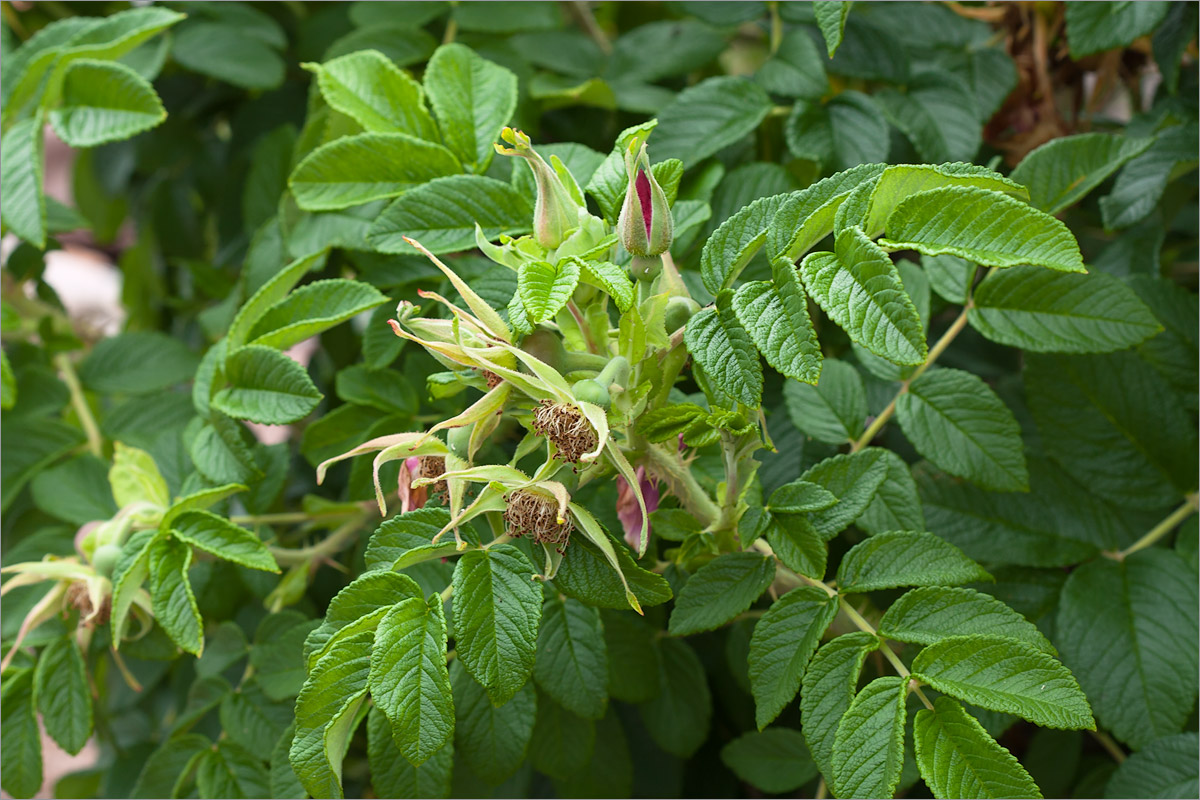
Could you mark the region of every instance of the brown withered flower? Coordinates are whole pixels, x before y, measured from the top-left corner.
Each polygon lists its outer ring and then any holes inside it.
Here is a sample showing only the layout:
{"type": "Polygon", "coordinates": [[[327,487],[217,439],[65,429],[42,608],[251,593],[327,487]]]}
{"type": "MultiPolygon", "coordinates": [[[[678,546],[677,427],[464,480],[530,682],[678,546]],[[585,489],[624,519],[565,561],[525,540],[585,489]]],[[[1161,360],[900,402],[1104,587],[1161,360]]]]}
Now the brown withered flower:
{"type": "Polygon", "coordinates": [[[549,439],[556,447],[556,457],[564,461],[578,464],[581,460],[582,456],[595,450],[598,444],[598,436],[591,424],[577,407],[566,403],[555,403],[548,400],[542,400],[534,415],[534,428],[537,433],[549,439]]]}
{"type": "Polygon", "coordinates": [[[560,523],[558,516],[558,503],[553,499],[530,491],[518,490],[505,497],[507,505],[504,515],[507,532],[514,537],[529,535],[539,544],[555,544],[560,553],[565,552],[574,526],[568,517],[560,523]]]}

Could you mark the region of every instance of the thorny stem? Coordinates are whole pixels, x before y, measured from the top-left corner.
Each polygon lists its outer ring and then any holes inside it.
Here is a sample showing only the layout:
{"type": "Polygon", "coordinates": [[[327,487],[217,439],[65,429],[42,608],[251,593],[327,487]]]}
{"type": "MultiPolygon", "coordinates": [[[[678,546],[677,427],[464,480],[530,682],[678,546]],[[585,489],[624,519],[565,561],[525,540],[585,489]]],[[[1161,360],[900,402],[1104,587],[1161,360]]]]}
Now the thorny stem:
{"type": "Polygon", "coordinates": [[[671,454],[659,445],[647,444],[643,451],[648,469],[658,478],[666,483],[687,511],[693,514],[705,528],[715,522],[722,516],[719,508],[695,479],[687,465],[682,462],[677,453],[671,454]]]}
{"type": "Polygon", "coordinates": [[[1121,551],[1114,554],[1105,553],[1119,562],[1133,553],[1146,548],[1152,545],[1172,531],[1191,514],[1196,512],[1200,501],[1200,494],[1194,493],[1189,495],[1183,504],[1133,544],[1121,551]]]}
{"type": "Polygon", "coordinates": [[[909,378],[901,382],[901,387],[894,398],[851,447],[851,452],[856,452],[870,444],[894,414],[899,397],[908,391],[911,384],[933,365],[967,324],[969,310],[973,307],[973,301],[969,301],[955,320],[929,352],[926,361],[918,367],[909,378]]]}
{"type": "Polygon", "coordinates": [[[54,357],[54,365],[61,371],[63,379],[69,390],[71,403],[87,436],[89,452],[98,457],[102,457],[103,440],[98,427],[88,405],[80,382],[71,361],[66,353],[61,353],[54,357]]]}

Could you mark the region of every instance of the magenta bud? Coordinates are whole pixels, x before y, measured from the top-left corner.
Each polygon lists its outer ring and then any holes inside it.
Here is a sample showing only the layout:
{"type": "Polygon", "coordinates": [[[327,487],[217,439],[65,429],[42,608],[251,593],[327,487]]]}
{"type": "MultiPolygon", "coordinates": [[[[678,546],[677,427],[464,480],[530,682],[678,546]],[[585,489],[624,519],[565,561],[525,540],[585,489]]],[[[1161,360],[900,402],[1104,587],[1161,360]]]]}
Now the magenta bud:
{"type": "Polygon", "coordinates": [[[625,154],[626,168],[629,182],[624,202],[619,217],[617,229],[622,242],[628,252],[635,256],[656,256],[668,251],[673,239],[673,219],[665,193],[655,178],[650,168],[646,145],[642,144],[635,154],[635,142],[625,154]]]}

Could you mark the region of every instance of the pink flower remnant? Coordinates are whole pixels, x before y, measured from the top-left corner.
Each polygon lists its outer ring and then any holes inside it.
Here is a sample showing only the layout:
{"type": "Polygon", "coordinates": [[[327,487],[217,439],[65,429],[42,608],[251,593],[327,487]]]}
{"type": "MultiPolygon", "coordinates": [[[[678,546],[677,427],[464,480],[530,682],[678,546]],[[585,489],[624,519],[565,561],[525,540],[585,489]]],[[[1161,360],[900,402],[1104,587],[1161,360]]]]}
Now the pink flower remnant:
{"type": "Polygon", "coordinates": [[[399,473],[398,484],[398,494],[401,502],[402,512],[406,513],[417,508],[423,508],[428,498],[428,487],[412,488],[411,483],[420,473],[421,457],[409,457],[402,462],[399,473]]]}
{"type": "MultiPolygon", "coordinates": [[[[631,487],[624,477],[618,476],[617,514],[624,530],[624,539],[631,548],[638,551],[643,533],[641,515],[636,497],[631,487]]],[[[657,481],[647,477],[645,467],[638,466],[636,474],[646,505],[647,513],[653,512],[658,507],[660,496],[657,486],[657,481]]],[[[644,533],[649,536],[649,529],[644,533]]]]}

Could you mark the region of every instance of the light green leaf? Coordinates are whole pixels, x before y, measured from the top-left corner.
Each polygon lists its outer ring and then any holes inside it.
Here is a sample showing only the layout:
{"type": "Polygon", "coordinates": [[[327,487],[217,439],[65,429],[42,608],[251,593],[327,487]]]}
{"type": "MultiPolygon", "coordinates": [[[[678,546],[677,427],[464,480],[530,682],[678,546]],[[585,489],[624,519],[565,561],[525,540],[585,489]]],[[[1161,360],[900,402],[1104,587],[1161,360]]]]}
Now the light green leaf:
{"type": "Polygon", "coordinates": [[[451,674],[456,719],[455,730],[456,755],[472,772],[493,785],[501,783],[511,776],[525,758],[533,732],[537,709],[537,694],[532,683],[527,683],[508,702],[497,707],[492,704],[485,689],[456,661],[452,663],[451,674]]]}
{"type": "Polygon", "coordinates": [[[815,587],[801,586],[785,594],[771,606],[755,626],[750,643],[748,660],[750,684],[755,701],[757,726],[760,731],[767,727],[794,698],[804,676],[806,667],[826,630],[836,614],[838,606],[836,598],[815,587]]]}
{"type": "Polygon", "coordinates": [[[340,138],[314,150],[295,168],[289,179],[289,186],[300,208],[307,211],[335,210],[395,196],[435,178],[458,173],[462,167],[453,154],[442,146],[402,133],[364,133],[340,138]]]}
{"type": "Polygon", "coordinates": [[[815,161],[835,170],[844,170],[863,164],[886,161],[889,150],[889,130],[887,121],[879,107],[870,97],[854,90],[845,90],[826,102],[816,99],[809,101],[797,100],[784,128],[788,148],[796,157],[815,161]]]}
{"type": "Polygon", "coordinates": [[[840,498],[820,485],[802,480],[797,480],[779,487],[771,494],[767,508],[774,514],[797,514],[825,510],[837,503],[840,498]]]}
{"type": "Polygon", "coordinates": [[[1195,755],[1199,741],[1196,732],[1186,732],[1175,736],[1163,737],[1152,742],[1144,749],[1133,754],[1118,766],[1106,788],[1106,798],[1121,798],[1134,796],[1164,798],[1189,797],[1200,789],[1200,782],[1195,755]]]}
{"type": "Polygon", "coordinates": [[[607,705],[608,660],[599,611],[570,598],[549,600],[544,604],[537,646],[537,654],[533,675],[539,687],[565,708],[585,718],[598,719],[604,715],[607,705]]]}
{"type": "Polygon", "coordinates": [[[0,409],[9,410],[13,408],[17,400],[17,388],[16,379],[6,353],[0,351],[0,409]]]}
{"type": "Polygon", "coordinates": [[[933,711],[921,709],[914,718],[914,741],[917,765],[932,793],[938,798],[1029,798],[1041,800],[1042,794],[1026,770],[1008,750],[998,744],[975,718],[966,712],[960,704],[946,697],[937,697],[933,711]]]}
{"type": "Polygon", "coordinates": [[[867,655],[879,646],[879,639],[860,630],[835,638],[820,648],[812,658],[804,674],[801,687],[802,730],[813,758],[829,783],[834,773],[831,759],[838,725],[854,699],[860,672],[867,655]]]}
{"type": "Polygon", "coordinates": [[[800,272],[809,294],[851,338],[875,354],[895,363],[916,365],[924,362],[927,352],[923,328],[919,314],[905,290],[898,271],[887,254],[856,226],[838,233],[834,252],[811,253],[802,262],[800,272]]]}
{"type": "Polygon", "coordinates": [[[640,705],[641,718],[655,743],[665,751],[681,758],[689,758],[708,738],[712,714],[712,699],[703,665],[693,649],[681,639],[667,637],[659,639],[660,656],[658,681],[659,690],[653,699],[640,705]]]}
{"type": "Polygon", "coordinates": [[[135,595],[149,575],[150,553],[152,546],[161,538],[156,531],[140,531],[135,533],[125,542],[112,574],[113,595],[112,600],[111,629],[115,632],[113,638],[114,649],[118,648],[124,632],[124,625],[135,595]]]}
{"type": "Polygon", "coordinates": [[[503,704],[513,697],[527,681],[533,669],[542,605],[540,587],[531,580],[534,569],[522,552],[513,545],[502,544],[483,550],[467,551],[458,562],[454,574],[454,627],[458,657],[470,673],[486,687],[493,703],[503,704]]]}
{"type": "Polygon", "coordinates": [[[934,534],[925,532],[896,531],[877,534],[854,546],[843,558],[838,570],[837,583],[842,592],[864,592],[896,587],[929,585],[950,586],[977,581],[988,581],[992,577],[957,548],[934,534]]]}
{"type": "Polygon", "coordinates": [[[674,100],[658,113],[659,124],[654,141],[653,153],[658,159],[678,158],[689,168],[754,131],[771,108],[771,100],[760,86],[743,78],[723,76],[709,78],[679,93],[674,100]]]}
{"type": "Polygon", "coordinates": [[[1063,659],[1077,675],[1090,698],[1099,721],[1118,738],[1136,748],[1145,747],[1156,738],[1180,732],[1197,691],[1198,650],[1197,590],[1195,572],[1179,554],[1167,550],[1151,548],[1133,553],[1120,562],[1100,558],[1074,569],[1062,590],[1057,619],[1058,641],[1063,659]]]}
{"type": "Polygon", "coordinates": [[[901,202],[888,217],[886,223],[887,238],[880,240],[880,245],[892,251],[910,249],[929,255],[953,254],[985,266],[1006,267],[1025,265],[1041,266],[1067,272],[1085,272],[1082,257],[1074,237],[1062,222],[1007,195],[971,186],[949,186],[918,193],[901,202]]]}
{"type": "Polygon", "coordinates": [[[612,297],[621,312],[628,311],[635,299],[634,286],[624,268],[610,262],[586,260],[570,257],[578,263],[582,282],[598,287],[612,297]]]}
{"type": "Polygon", "coordinates": [[[801,732],[786,728],[770,728],[762,731],[752,731],[744,734],[725,745],[721,751],[721,760],[742,779],[767,794],[784,794],[793,792],[816,776],[817,772],[801,732]]]}
{"type": "Polygon", "coordinates": [[[737,319],[731,307],[733,293],[727,291],[718,296],[716,308],[703,309],[688,320],[684,338],[688,351],[704,371],[706,376],[720,389],[741,403],[753,407],[760,406],[763,383],[761,364],[752,339],[737,319]]]}
{"type": "Polygon", "coordinates": [[[265,544],[252,532],[240,527],[217,515],[206,511],[195,510],[182,513],[169,524],[172,536],[220,558],[254,569],[279,573],[279,567],[265,544]]]}
{"type": "Polygon", "coordinates": [[[840,444],[857,439],[862,432],[867,413],[866,395],[861,376],[854,367],[842,360],[824,359],[819,380],[815,385],[794,381],[785,382],[783,392],[785,407],[792,422],[799,430],[816,440],[830,444],[840,444]]]}
{"type": "Polygon", "coordinates": [[[128,67],[116,62],[76,60],[66,69],[62,90],[62,105],[49,113],[49,120],[59,138],[72,147],[84,148],[130,138],[160,124],[166,117],[166,111],[150,83],[128,67]]]}
{"type": "Polygon", "coordinates": [[[433,505],[401,514],[383,522],[370,538],[364,557],[367,570],[393,569],[396,562],[403,554],[415,548],[430,544],[432,537],[446,527],[451,518],[448,509],[433,505]]]}
{"type": "Polygon", "coordinates": [[[740,552],[721,555],[704,565],[691,576],[680,592],[670,619],[669,630],[672,635],[681,636],[716,629],[750,607],[762,594],[774,579],[775,571],[774,560],[757,552],[740,552]]]}
{"type": "Polygon", "coordinates": [[[1027,398],[1045,449],[1069,475],[1099,495],[1136,508],[1155,508],[1178,502],[1183,493],[1196,490],[1197,477],[1195,428],[1165,379],[1156,370],[1131,351],[1099,355],[1066,357],[1062,356],[1027,355],[1025,377],[1027,398]]]}
{"type": "Polygon", "coordinates": [[[879,448],[866,448],[856,453],[840,454],[821,461],[801,475],[801,480],[820,485],[838,497],[840,502],[825,510],[811,514],[811,522],[822,538],[827,541],[844,529],[862,514],[874,499],[876,492],[888,475],[888,463],[883,455],[886,451],[879,448]]]}
{"type": "Polygon", "coordinates": [[[983,708],[1017,715],[1043,727],[1062,729],[1096,729],[1088,701],[1072,674],[1053,657],[1025,642],[1001,637],[962,636],[946,638],[923,649],[914,660],[912,666],[913,676],[941,692],[983,708]]]}
{"type": "Polygon", "coordinates": [[[182,734],[169,739],[162,744],[146,759],[129,797],[148,799],[152,798],[175,797],[182,793],[183,785],[191,775],[195,764],[212,747],[212,743],[207,737],[197,734],[182,734]]]}
{"type": "Polygon", "coordinates": [[[247,491],[247,486],[240,484],[227,484],[200,490],[176,499],[164,514],[160,526],[164,530],[169,528],[173,520],[186,512],[196,510],[204,510],[235,494],[247,491]]]}
{"type": "Polygon", "coordinates": [[[944,70],[930,70],[917,73],[907,84],[903,92],[889,88],[879,91],[874,97],[892,123],[905,134],[923,160],[935,163],[972,160],[980,147],[984,120],[978,112],[975,96],[970,87],[958,74],[944,70]]]}
{"type": "Polygon", "coordinates": [[[878,487],[875,497],[867,508],[855,521],[856,525],[865,531],[873,534],[891,530],[925,530],[926,526],[917,487],[907,463],[892,451],[884,450],[881,456],[887,467],[887,473],[883,483],[878,487]]]}
{"type": "Polygon", "coordinates": [[[270,790],[270,776],[260,757],[253,755],[241,746],[231,741],[219,741],[214,748],[206,752],[199,760],[196,767],[196,784],[202,797],[242,798],[257,798],[266,796],[270,790]]]}
{"type": "Polygon", "coordinates": [[[454,730],[454,708],[446,662],[447,631],[441,599],[435,595],[427,599],[409,598],[396,604],[381,619],[375,634],[368,685],[374,703],[391,722],[393,737],[402,754],[415,767],[419,767],[452,739],[454,730]]]}
{"type": "Polygon", "coordinates": [[[1129,160],[1146,150],[1154,140],[1149,138],[1133,138],[1101,133],[1087,133],[1053,139],[1026,155],[1011,174],[1013,180],[1029,188],[1031,205],[1050,214],[1055,214],[1078,202],[1129,160]]]}
{"type": "Polygon", "coordinates": [[[449,742],[416,768],[402,754],[392,737],[392,727],[387,718],[376,706],[369,711],[367,728],[368,744],[367,750],[371,784],[378,797],[446,798],[450,796],[452,772],[455,754],[454,742],[449,742]]]}
{"type": "Polygon", "coordinates": [[[368,631],[339,640],[313,667],[296,701],[296,732],[289,755],[290,761],[303,787],[314,797],[343,797],[341,782],[343,759],[359,710],[366,698],[374,631],[368,631]]]}
{"type": "Polygon", "coordinates": [[[755,200],[728,218],[714,231],[705,244],[701,256],[700,272],[705,288],[715,296],[722,290],[731,287],[738,276],[766,241],[777,212],[794,196],[790,194],[778,194],[755,200]]]}
{"type": "Polygon", "coordinates": [[[807,310],[807,298],[796,270],[789,264],[777,261],[772,267],[774,275],[774,282],[756,281],[744,284],[735,291],[732,302],[734,312],[767,362],[783,375],[808,384],[815,383],[819,378],[823,359],[815,331],[807,310]]]}
{"type": "Polygon", "coordinates": [[[1078,59],[1091,54],[1128,45],[1138,38],[1154,31],[1167,13],[1171,3],[1154,0],[1126,0],[1122,2],[1095,4],[1084,2],[1072,2],[1065,4],[1066,33],[1072,59],[1078,59]]]}
{"type": "Polygon", "coordinates": [[[212,407],[232,417],[270,425],[286,424],[300,420],[313,411],[323,398],[303,367],[285,354],[271,347],[255,344],[240,348],[228,356],[225,363],[226,376],[232,386],[219,391],[212,399],[212,407]]]}
{"type": "Polygon", "coordinates": [[[236,22],[193,20],[180,28],[172,41],[171,54],[173,59],[187,69],[248,90],[268,90],[278,88],[285,78],[286,64],[271,42],[265,41],[252,30],[246,30],[236,22]]]}
{"type": "Polygon", "coordinates": [[[367,630],[373,632],[379,621],[395,603],[410,597],[423,598],[420,587],[411,577],[399,573],[375,571],[363,574],[339,591],[327,608],[324,622],[307,636],[303,649],[310,671],[318,660],[339,639],[343,639],[367,630]]]}
{"type": "Polygon", "coordinates": [[[251,344],[285,350],[297,343],[320,333],[363,312],[387,302],[387,298],[370,284],[352,280],[333,279],[317,281],[298,288],[273,306],[254,324],[248,335],[251,344]]]}
{"type": "Polygon", "coordinates": [[[304,65],[316,73],[321,93],[332,108],[355,119],[366,131],[378,133],[405,133],[434,142],[439,140],[437,127],[425,106],[423,89],[413,78],[393,64],[391,60],[377,50],[360,50],[319,65],[304,65]]]}
{"type": "Polygon", "coordinates": [[[787,202],[780,208],[768,229],[766,246],[769,259],[773,263],[781,260],[792,264],[832,231],[835,215],[850,192],[862,183],[877,178],[885,168],[883,164],[866,164],[834,175],[790,196],[787,202]]]}
{"type": "Polygon", "coordinates": [[[992,170],[972,164],[959,163],[888,166],[882,171],[868,199],[868,211],[863,217],[860,225],[871,238],[884,231],[887,219],[899,204],[912,195],[937,188],[956,186],[976,187],[1004,193],[1025,201],[1030,195],[1026,188],[992,170]]]}
{"type": "Polygon", "coordinates": [[[533,210],[526,197],[504,182],[478,175],[455,175],[429,181],[408,191],[388,206],[372,224],[367,236],[368,245],[379,252],[408,254],[417,252],[403,237],[415,239],[433,254],[441,254],[475,248],[476,225],[480,226],[485,238],[492,240],[502,235],[515,235],[528,232],[532,226],[533,210]]]}
{"type": "Polygon", "coordinates": [[[893,796],[899,782],[904,761],[905,703],[907,692],[907,680],[897,676],[876,678],[858,693],[839,723],[831,755],[832,787],[837,796],[843,798],[889,798],[893,796]]]}
{"type": "MultiPolygon", "coordinates": [[[[225,352],[232,352],[248,342],[250,333],[258,321],[289,294],[298,282],[311,270],[323,268],[328,250],[321,250],[293,260],[277,272],[250,297],[235,316],[227,334],[225,352]]],[[[206,363],[216,348],[215,346],[205,357],[206,363]]]]}
{"type": "Polygon", "coordinates": [[[1125,349],[1155,335],[1162,329],[1152,312],[1122,280],[1104,273],[1068,274],[1044,270],[1036,267],[1019,267],[990,274],[976,289],[974,306],[968,314],[972,326],[986,337],[999,343],[1039,352],[1103,352],[1125,349]]]}
{"type": "Polygon", "coordinates": [[[896,406],[897,421],[917,451],[944,470],[995,491],[1027,491],[1029,483],[1018,423],[1003,401],[976,375],[964,371],[939,368],[926,373],[911,384],[908,391],[900,396],[896,406]]]}
{"type": "Polygon", "coordinates": [[[150,597],[155,618],[174,642],[186,651],[199,656],[203,649],[203,624],[188,577],[188,571],[192,558],[192,549],[182,542],[168,538],[154,542],[149,551],[150,597]]]}
{"type": "Polygon", "coordinates": [[[890,606],[878,624],[880,636],[899,641],[928,645],[950,636],[978,635],[1007,637],[1026,642],[1051,655],[1057,654],[1055,649],[1034,624],[1002,602],[989,595],[967,588],[938,586],[913,589],[902,596],[890,606]]]}
{"type": "Polygon", "coordinates": [[[536,324],[551,318],[566,305],[578,284],[580,276],[579,263],[573,259],[564,259],[556,264],[540,261],[534,261],[523,264],[519,270],[517,291],[531,323],[536,324]]]}
{"type": "Polygon", "coordinates": [[[156,331],[131,331],[100,340],[79,366],[79,378],[85,387],[94,391],[111,394],[150,394],[190,379],[195,375],[199,359],[181,340],[156,331]]]}
{"type": "Polygon", "coordinates": [[[40,654],[34,675],[33,691],[35,704],[48,734],[67,752],[73,755],[78,754],[86,744],[93,731],[93,707],[84,658],[72,637],[68,636],[52,640],[40,654]]]}
{"type": "Polygon", "coordinates": [[[41,736],[33,699],[33,669],[12,670],[0,689],[0,710],[4,723],[0,728],[0,749],[2,784],[5,791],[18,798],[30,798],[36,795],[42,783],[43,773],[41,736]]]}
{"type": "Polygon", "coordinates": [[[846,19],[852,3],[839,0],[816,0],[813,4],[813,12],[826,44],[830,59],[834,56],[842,41],[846,19]]]}
{"type": "Polygon", "coordinates": [[[170,504],[170,494],[167,485],[152,456],[145,451],[116,442],[114,446],[113,464],[109,470],[108,477],[116,504],[121,507],[135,503],[148,503],[153,507],[164,509],[170,504]]]}
{"type": "Polygon", "coordinates": [[[494,144],[501,128],[511,120],[517,101],[517,77],[508,70],[479,56],[466,46],[459,44],[447,44],[439,47],[427,64],[424,78],[426,91],[441,128],[443,140],[463,164],[479,174],[486,170],[494,154],[494,144]]]}

